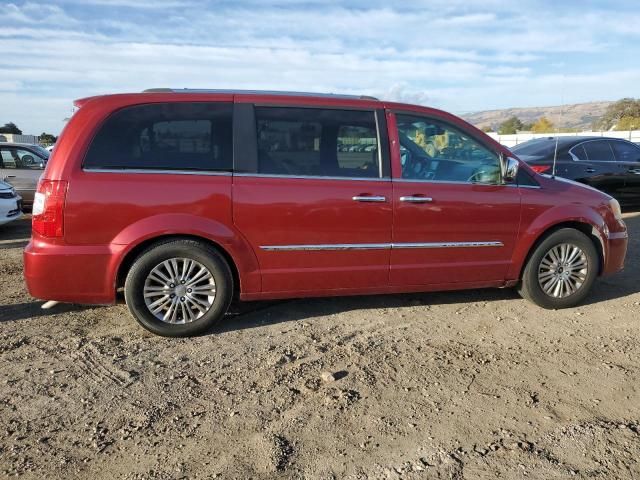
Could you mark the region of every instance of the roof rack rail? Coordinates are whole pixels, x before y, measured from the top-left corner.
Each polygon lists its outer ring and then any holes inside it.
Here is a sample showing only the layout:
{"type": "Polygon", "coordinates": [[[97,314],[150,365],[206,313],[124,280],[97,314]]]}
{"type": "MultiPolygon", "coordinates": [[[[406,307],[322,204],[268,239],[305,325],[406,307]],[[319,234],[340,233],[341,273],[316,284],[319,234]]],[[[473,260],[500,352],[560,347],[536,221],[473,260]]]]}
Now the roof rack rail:
{"type": "Polygon", "coordinates": [[[296,91],[282,91],[260,90],[245,90],[223,89],[195,89],[185,88],[181,89],[165,88],[152,88],[143,90],[143,93],[197,93],[224,94],[271,95],[294,96],[323,97],[329,98],[352,99],[357,99],[379,101],[379,99],[375,97],[367,95],[354,95],[327,93],[300,92],[296,91]]]}

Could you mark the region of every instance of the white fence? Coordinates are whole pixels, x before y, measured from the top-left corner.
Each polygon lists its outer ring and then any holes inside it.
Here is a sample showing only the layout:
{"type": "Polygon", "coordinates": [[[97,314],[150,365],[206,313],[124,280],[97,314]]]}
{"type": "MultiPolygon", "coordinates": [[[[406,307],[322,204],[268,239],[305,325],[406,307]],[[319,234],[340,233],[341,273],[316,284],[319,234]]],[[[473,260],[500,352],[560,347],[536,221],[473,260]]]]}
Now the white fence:
{"type": "Polygon", "coordinates": [[[620,138],[631,141],[635,143],[640,143],[640,130],[634,130],[632,131],[600,131],[596,132],[588,131],[572,133],[544,133],[540,134],[524,132],[510,135],[502,135],[492,132],[488,133],[491,137],[495,139],[500,143],[508,147],[512,147],[519,144],[532,139],[559,136],[603,136],[616,138],[620,138]]]}

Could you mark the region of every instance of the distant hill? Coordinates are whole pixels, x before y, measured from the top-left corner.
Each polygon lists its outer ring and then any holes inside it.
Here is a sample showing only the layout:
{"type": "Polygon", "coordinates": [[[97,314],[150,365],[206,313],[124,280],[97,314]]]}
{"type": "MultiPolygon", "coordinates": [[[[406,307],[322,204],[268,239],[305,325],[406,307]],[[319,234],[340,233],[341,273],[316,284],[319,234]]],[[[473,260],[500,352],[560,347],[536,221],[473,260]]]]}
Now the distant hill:
{"type": "Polygon", "coordinates": [[[549,119],[556,127],[586,130],[590,130],[594,121],[602,117],[607,107],[613,103],[609,101],[574,104],[559,106],[512,108],[506,109],[481,111],[462,115],[463,118],[479,128],[490,126],[495,130],[502,122],[515,115],[524,123],[531,123],[543,116],[549,119]]]}

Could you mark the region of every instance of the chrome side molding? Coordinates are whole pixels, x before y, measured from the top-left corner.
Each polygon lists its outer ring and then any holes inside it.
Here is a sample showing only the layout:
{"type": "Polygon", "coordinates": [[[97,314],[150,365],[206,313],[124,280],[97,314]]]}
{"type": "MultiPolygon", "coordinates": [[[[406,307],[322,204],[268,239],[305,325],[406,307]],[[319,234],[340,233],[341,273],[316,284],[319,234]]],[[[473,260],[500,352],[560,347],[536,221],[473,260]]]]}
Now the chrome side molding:
{"type": "Polygon", "coordinates": [[[418,249],[423,248],[427,249],[444,248],[471,248],[494,247],[504,247],[503,243],[499,241],[480,241],[476,242],[435,242],[413,243],[396,243],[342,244],[320,244],[298,245],[278,245],[260,246],[260,249],[266,251],[323,251],[346,250],[363,250],[382,249],[386,250],[393,249],[418,249]]]}
{"type": "Polygon", "coordinates": [[[389,249],[391,244],[385,243],[372,243],[370,244],[327,244],[305,245],[282,245],[260,246],[260,249],[267,251],[310,251],[333,250],[360,250],[383,249],[389,249]]]}

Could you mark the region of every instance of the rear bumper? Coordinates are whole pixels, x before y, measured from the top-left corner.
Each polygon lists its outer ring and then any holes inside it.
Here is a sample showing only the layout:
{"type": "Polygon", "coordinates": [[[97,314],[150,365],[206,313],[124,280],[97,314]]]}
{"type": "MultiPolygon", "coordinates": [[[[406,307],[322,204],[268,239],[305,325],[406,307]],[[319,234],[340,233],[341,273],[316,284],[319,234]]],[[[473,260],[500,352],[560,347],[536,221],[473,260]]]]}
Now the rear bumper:
{"type": "Polygon", "coordinates": [[[36,298],[44,300],[53,300],[65,302],[93,304],[111,304],[115,302],[115,276],[118,253],[105,246],[79,246],[57,245],[32,239],[24,250],[24,276],[29,293],[36,298]]]}

